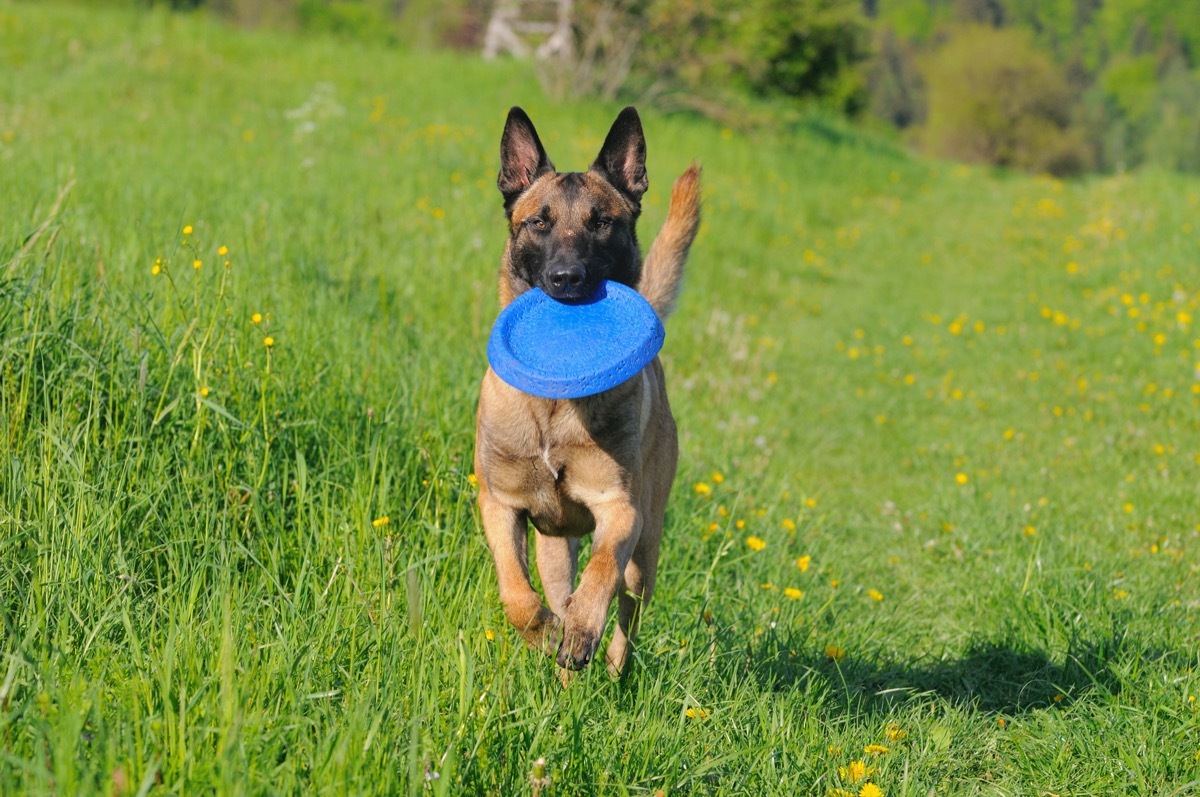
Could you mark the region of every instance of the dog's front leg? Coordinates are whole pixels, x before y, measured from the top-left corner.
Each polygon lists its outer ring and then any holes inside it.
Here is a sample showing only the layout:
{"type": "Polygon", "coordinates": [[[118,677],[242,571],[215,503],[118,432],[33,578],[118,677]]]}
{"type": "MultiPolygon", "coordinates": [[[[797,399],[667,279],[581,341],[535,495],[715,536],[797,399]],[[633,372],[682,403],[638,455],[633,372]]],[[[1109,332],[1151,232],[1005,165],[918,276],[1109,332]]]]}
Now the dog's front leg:
{"type": "Polygon", "coordinates": [[[563,616],[562,642],[556,660],[559,666],[579,671],[590,662],[602,637],[609,608],[621,582],[622,576],[641,531],[642,518],[635,506],[626,500],[616,500],[591,508],[596,521],[590,560],[584,570],[579,586],[567,601],[563,616]]]}
{"type": "Polygon", "coordinates": [[[559,646],[561,623],[558,617],[544,606],[530,583],[527,557],[528,545],[527,521],[522,512],[488,497],[486,490],[481,490],[479,502],[486,537],[494,559],[501,602],[510,623],[519,630],[530,647],[541,650],[548,655],[554,655],[559,646]]]}

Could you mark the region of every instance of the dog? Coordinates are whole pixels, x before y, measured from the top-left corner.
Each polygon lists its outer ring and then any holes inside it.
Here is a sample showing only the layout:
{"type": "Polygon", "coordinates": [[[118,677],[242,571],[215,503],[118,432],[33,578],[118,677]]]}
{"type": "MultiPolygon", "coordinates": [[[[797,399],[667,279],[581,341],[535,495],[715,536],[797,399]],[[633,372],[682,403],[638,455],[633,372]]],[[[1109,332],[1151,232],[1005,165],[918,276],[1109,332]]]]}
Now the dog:
{"type": "MultiPolygon", "coordinates": [[[[476,423],[475,472],[479,483],[478,502],[506,616],[530,646],[554,657],[564,672],[587,667],[599,646],[614,595],[618,601],[617,626],[606,652],[606,666],[615,676],[625,668],[639,620],[653,593],[666,506],[678,462],[677,430],[668,402],[662,365],[657,357],[639,373],[613,389],[579,399],[552,400],[528,395],[504,383],[489,367],[482,381],[476,423]],[[537,565],[548,608],[530,583],[527,551],[529,523],[535,528],[537,565]],[[575,588],[580,538],[593,534],[590,558],[575,588]]],[[[635,229],[647,185],[645,139],[639,115],[632,106],[620,111],[588,172],[556,172],[528,115],[518,106],[510,109],[501,140],[498,184],[510,228],[498,279],[501,307],[536,286],[559,301],[588,298],[605,279],[636,288],[664,322],[675,304],[686,260],[700,221],[700,167],[694,163],[674,183],[667,218],[642,263],[635,229]]]]}

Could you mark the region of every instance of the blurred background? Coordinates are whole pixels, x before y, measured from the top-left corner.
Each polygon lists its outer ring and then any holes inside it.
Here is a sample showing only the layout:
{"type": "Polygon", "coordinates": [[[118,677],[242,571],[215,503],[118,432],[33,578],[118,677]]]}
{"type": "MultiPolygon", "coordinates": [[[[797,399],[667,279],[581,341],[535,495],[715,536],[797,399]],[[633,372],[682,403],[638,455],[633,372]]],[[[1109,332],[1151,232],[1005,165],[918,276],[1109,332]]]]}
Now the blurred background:
{"type": "Polygon", "coordinates": [[[1116,173],[1146,164],[1171,170],[1200,173],[1200,3],[1167,0],[529,0],[91,0],[94,4],[156,6],[215,14],[238,26],[311,30],[402,47],[476,50],[490,57],[534,59],[544,87],[553,97],[591,96],[704,115],[736,129],[774,125],[817,108],[896,135],[912,148],[935,156],[1063,176],[1088,172],[1116,173]]]}

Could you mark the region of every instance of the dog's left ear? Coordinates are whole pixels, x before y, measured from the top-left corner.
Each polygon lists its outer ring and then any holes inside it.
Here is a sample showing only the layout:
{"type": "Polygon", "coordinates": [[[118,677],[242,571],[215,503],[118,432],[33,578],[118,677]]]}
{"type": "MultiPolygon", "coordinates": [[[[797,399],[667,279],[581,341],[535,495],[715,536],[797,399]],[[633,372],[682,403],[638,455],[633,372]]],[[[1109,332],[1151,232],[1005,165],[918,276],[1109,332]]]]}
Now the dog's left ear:
{"type": "Polygon", "coordinates": [[[506,211],[510,214],[516,200],[538,177],[555,171],[555,167],[548,157],[530,118],[520,107],[513,106],[509,111],[501,142],[501,167],[496,184],[504,198],[506,211]]]}
{"type": "Polygon", "coordinates": [[[591,169],[601,175],[639,208],[641,198],[649,186],[645,165],[646,155],[645,139],[639,115],[632,105],[622,110],[613,124],[591,169]]]}

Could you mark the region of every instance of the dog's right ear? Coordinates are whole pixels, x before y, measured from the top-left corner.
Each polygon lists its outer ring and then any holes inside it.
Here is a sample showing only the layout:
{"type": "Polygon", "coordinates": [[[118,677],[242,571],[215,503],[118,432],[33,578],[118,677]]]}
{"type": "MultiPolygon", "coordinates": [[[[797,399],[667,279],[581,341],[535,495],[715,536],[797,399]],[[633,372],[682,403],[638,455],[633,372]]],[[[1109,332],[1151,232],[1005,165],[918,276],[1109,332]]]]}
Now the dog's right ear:
{"type": "Polygon", "coordinates": [[[548,157],[533,125],[527,114],[519,107],[514,106],[509,112],[502,137],[500,152],[501,166],[497,180],[497,185],[504,198],[506,212],[510,215],[516,199],[542,174],[556,170],[548,157]]]}

